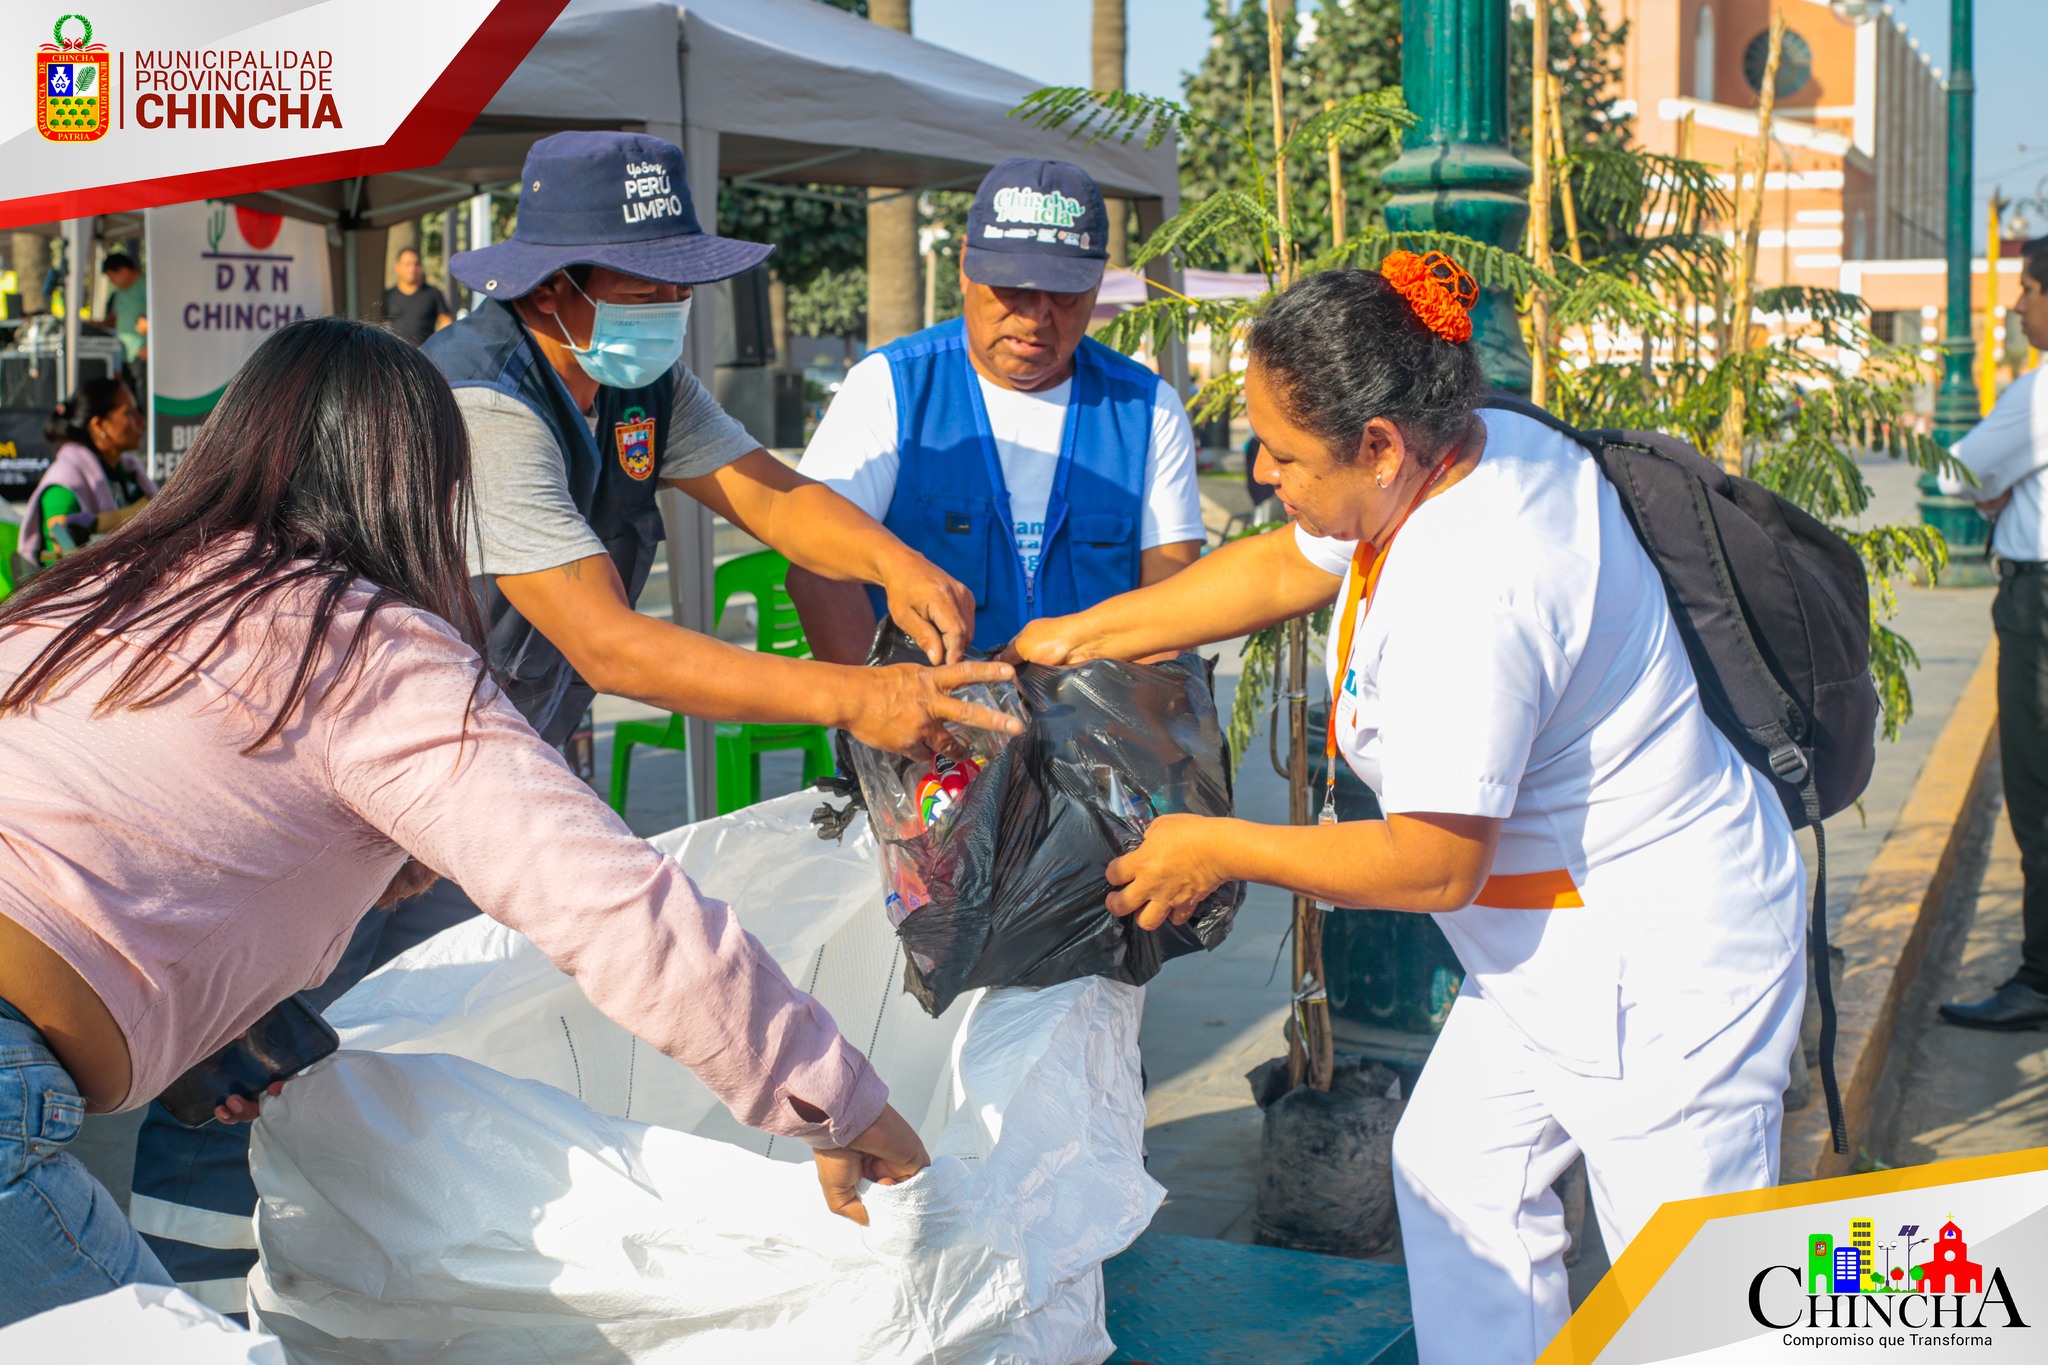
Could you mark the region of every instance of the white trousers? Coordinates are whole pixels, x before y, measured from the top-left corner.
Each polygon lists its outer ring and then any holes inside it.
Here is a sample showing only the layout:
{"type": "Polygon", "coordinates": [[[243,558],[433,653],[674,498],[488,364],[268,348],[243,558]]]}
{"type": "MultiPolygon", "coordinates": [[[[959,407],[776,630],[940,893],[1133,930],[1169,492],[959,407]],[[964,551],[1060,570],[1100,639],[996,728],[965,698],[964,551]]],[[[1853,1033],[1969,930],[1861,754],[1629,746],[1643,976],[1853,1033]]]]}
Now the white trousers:
{"type": "Polygon", "coordinates": [[[1394,1136],[1394,1175],[1420,1365],[1529,1365],[1570,1317],[1563,1208],[1550,1186],[1583,1152],[1592,1202],[1609,1257],[1616,1258],[1663,1202],[1774,1185],[1777,1176],[1783,1093],[1798,1040],[1806,969],[1797,958],[1750,1008],[1701,1045],[1695,1019],[1660,1018],[1656,1000],[1621,1007],[1619,1078],[1589,1078],[1567,1071],[1534,1050],[1492,1003],[1473,990],[1457,999],[1394,1136]]]}

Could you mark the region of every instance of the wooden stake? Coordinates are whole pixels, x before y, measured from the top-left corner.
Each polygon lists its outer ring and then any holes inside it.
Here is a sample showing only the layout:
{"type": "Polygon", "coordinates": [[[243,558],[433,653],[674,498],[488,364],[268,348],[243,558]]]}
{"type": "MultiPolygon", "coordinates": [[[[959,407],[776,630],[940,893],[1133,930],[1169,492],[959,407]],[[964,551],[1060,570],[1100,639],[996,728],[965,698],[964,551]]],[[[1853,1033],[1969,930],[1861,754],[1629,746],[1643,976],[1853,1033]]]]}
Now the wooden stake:
{"type": "Polygon", "coordinates": [[[1790,238],[1793,219],[1792,192],[1794,165],[1790,148],[1782,149],[1784,172],[1784,181],[1781,193],[1781,286],[1788,286],[1792,284],[1793,259],[1790,238]]]}
{"type": "MultiPolygon", "coordinates": [[[[1333,246],[1341,248],[1345,244],[1348,209],[1338,142],[1333,134],[1327,142],[1330,211],[1333,246]]],[[[1333,110],[1337,105],[1334,99],[1325,100],[1325,111],[1333,110]]]]}
{"type": "Polygon", "coordinates": [[[1269,75],[1274,143],[1275,200],[1279,239],[1276,248],[1276,272],[1278,289],[1284,291],[1294,283],[1294,254],[1291,240],[1287,169],[1281,151],[1286,139],[1283,91],[1283,42],[1281,9],[1277,4],[1268,3],[1267,22],[1269,42],[1269,75]]]}
{"type": "MultiPolygon", "coordinates": [[[[1698,333],[1697,302],[1688,291],[1681,289],[1677,304],[1680,310],[1681,324],[1675,337],[1674,352],[1674,378],[1681,373],[1678,363],[1683,355],[1687,338],[1691,335],[1693,359],[1699,361],[1702,349],[1698,333]]],[[[1689,109],[1680,121],[1678,132],[1677,155],[1679,159],[1690,162],[1693,158],[1695,124],[1693,112],[1689,109]]]]}
{"type": "MultiPolygon", "coordinates": [[[[1534,7],[1531,118],[1531,155],[1533,177],[1529,194],[1529,255],[1537,270],[1547,275],[1552,267],[1551,236],[1551,141],[1547,127],[1549,116],[1549,0],[1536,0],[1534,7]]],[[[1531,291],[1531,401],[1541,408],[1548,400],[1550,356],[1549,300],[1540,284],[1531,291]]]]}
{"type": "MultiPolygon", "coordinates": [[[[1775,100],[1775,83],[1779,69],[1787,23],[1782,7],[1772,7],[1768,55],[1759,95],[1758,128],[1754,194],[1737,201],[1740,242],[1730,303],[1726,343],[1720,363],[1734,362],[1750,351],[1750,316],[1754,295],[1758,247],[1771,144],[1771,126],[1775,100]]],[[[1717,453],[1724,469],[1733,474],[1742,473],[1746,422],[1746,391],[1739,383],[1732,391],[1723,419],[1717,453]]],[[[1737,184],[1741,191],[1740,159],[1738,155],[1737,184]]]]}
{"type": "MultiPolygon", "coordinates": [[[[1288,1051],[1290,1084],[1329,1091],[1333,1075],[1333,1059],[1322,953],[1322,910],[1312,899],[1297,894],[1293,899],[1293,1029],[1288,1051]]],[[[1307,758],[1307,619],[1301,616],[1287,623],[1287,696],[1289,715],[1289,811],[1291,824],[1311,824],[1307,758]]],[[[1274,149],[1275,205],[1280,238],[1276,251],[1276,285],[1284,291],[1294,282],[1295,260],[1291,237],[1286,168],[1280,149],[1286,141],[1283,95],[1282,18],[1279,4],[1269,3],[1267,12],[1274,149]]]]}
{"type": "Polygon", "coordinates": [[[1552,146],[1557,167],[1557,196],[1561,205],[1568,239],[1569,254],[1576,265],[1584,264],[1577,223],[1574,194],[1569,172],[1569,153],[1563,133],[1559,97],[1559,82],[1547,78],[1549,119],[1552,146]]]}

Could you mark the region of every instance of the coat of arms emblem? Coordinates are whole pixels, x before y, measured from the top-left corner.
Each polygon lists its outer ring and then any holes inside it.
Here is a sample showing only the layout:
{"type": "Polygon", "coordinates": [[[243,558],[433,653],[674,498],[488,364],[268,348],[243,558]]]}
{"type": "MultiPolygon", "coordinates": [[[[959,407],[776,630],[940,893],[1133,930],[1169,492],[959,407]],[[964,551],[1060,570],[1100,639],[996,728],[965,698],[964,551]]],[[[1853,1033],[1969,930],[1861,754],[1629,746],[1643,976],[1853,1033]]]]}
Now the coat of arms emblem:
{"type": "Polygon", "coordinates": [[[104,44],[92,42],[92,25],[82,14],[60,15],[53,28],[54,43],[44,43],[36,55],[36,128],[43,138],[57,142],[89,142],[101,138],[109,128],[111,99],[108,89],[111,58],[104,44]],[[73,26],[73,36],[66,37],[67,24],[73,26]]]}
{"type": "Polygon", "coordinates": [[[621,466],[634,480],[646,480],[652,475],[654,464],[652,445],[655,433],[655,420],[649,417],[643,417],[638,420],[621,421],[615,425],[615,438],[621,466]]]}

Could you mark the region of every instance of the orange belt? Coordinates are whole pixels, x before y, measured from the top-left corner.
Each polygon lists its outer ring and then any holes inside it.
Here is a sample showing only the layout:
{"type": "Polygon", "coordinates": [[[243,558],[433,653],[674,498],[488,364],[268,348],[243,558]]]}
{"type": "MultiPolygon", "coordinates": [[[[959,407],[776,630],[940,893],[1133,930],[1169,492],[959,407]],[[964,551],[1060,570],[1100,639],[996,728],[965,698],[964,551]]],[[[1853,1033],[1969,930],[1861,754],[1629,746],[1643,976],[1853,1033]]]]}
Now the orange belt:
{"type": "Polygon", "coordinates": [[[1477,906],[1515,910],[1544,910],[1582,908],[1584,904],[1575,882],[1567,871],[1560,869],[1533,873],[1499,875],[1489,878],[1473,901],[1477,906]]]}

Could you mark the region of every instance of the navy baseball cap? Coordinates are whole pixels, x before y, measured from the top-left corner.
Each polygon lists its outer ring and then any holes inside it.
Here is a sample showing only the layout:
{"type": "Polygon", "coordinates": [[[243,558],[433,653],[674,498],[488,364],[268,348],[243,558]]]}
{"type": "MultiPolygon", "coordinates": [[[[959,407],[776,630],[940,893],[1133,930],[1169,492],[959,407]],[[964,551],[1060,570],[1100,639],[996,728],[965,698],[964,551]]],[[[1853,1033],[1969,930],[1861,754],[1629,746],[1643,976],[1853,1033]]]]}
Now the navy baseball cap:
{"type": "Polygon", "coordinates": [[[966,278],[986,286],[1080,293],[1099,287],[1108,259],[1108,214],[1100,190],[1089,175],[1075,164],[1054,160],[1014,158],[996,165],[982,182],[967,217],[967,237],[961,257],[966,278]]]}
{"type": "Polygon", "coordinates": [[[613,132],[577,131],[554,134],[534,144],[524,162],[516,227],[509,240],[453,256],[448,265],[458,280],[495,299],[513,299],[527,294],[557,270],[573,264],[593,264],[664,284],[699,285],[730,278],[757,266],[774,251],[771,245],[730,240],[704,232],[695,213],[680,147],[654,136],[613,132]]]}

